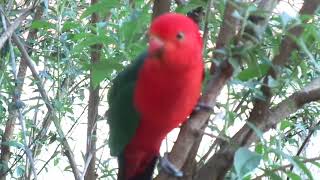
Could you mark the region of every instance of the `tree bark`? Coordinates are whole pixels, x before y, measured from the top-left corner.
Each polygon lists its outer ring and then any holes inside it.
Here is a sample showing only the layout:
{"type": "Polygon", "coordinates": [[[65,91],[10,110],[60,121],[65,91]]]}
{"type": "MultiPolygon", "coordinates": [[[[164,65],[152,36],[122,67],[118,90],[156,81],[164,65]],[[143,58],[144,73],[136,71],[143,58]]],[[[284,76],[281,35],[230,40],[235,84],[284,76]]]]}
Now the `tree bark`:
{"type": "Polygon", "coordinates": [[[152,21],[153,20],[158,16],[162,14],[170,11],[171,0],[155,0],[154,3],[152,11],[153,11],[152,17],[152,21]]]}
{"type": "MultiPolygon", "coordinates": [[[[97,120],[98,115],[99,95],[99,86],[94,88],[93,84],[92,73],[93,70],[91,68],[90,75],[90,86],[88,112],[88,116],[87,137],[87,144],[86,157],[86,161],[90,161],[85,176],[85,180],[93,180],[97,179],[96,168],[95,169],[96,155],[96,142],[97,120]]],[[[94,64],[98,63],[100,60],[102,44],[96,44],[91,47],[91,63],[94,64]]],[[[99,22],[100,18],[97,13],[93,13],[91,17],[91,23],[94,24],[98,22],[99,22]]],[[[91,3],[92,5],[98,2],[98,0],[92,0],[91,3]]]]}

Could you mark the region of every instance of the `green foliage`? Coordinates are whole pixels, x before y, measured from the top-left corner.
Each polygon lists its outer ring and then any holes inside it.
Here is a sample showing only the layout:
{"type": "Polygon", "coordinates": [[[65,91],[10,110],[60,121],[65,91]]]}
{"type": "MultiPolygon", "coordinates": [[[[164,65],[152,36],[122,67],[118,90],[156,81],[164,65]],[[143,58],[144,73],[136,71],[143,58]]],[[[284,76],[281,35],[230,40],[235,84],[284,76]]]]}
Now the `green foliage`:
{"type": "Polygon", "coordinates": [[[270,67],[270,65],[266,64],[255,64],[251,66],[250,66],[246,69],[242,71],[238,74],[237,78],[242,81],[247,81],[254,78],[260,78],[264,76],[267,72],[270,67]]]}
{"type": "Polygon", "coordinates": [[[250,173],[256,168],[257,168],[260,163],[261,159],[261,155],[258,154],[249,150],[246,148],[240,148],[236,151],[234,159],[234,165],[236,173],[238,178],[241,179],[246,176],[250,173]]]}
{"type": "Polygon", "coordinates": [[[91,15],[94,13],[98,13],[102,16],[103,16],[107,13],[108,13],[110,9],[114,8],[118,8],[120,6],[120,2],[122,1],[114,0],[102,0],[97,3],[87,8],[86,9],[80,17],[82,19],[91,15]]]}

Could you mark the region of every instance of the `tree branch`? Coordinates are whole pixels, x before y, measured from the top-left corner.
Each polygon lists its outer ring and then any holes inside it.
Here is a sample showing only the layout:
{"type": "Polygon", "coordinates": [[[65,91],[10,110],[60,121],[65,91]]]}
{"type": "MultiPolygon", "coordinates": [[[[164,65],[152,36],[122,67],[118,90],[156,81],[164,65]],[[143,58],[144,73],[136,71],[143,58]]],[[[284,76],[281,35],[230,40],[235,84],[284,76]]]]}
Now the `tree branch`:
{"type": "MultiPolygon", "coordinates": [[[[85,180],[93,180],[97,179],[97,176],[95,168],[96,158],[96,143],[97,139],[96,135],[97,127],[98,107],[99,103],[99,91],[100,87],[94,87],[93,82],[93,69],[91,69],[90,72],[90,81],[88,111],[88,116],[87,137],[86,158],[85,171],[84,169],[85,176],[85,180]]],[[[101,54],[102,44],[96,44],[91,47],[91,64],[95,64],[99,62],[100,60],[101,54]]],[[[91,23],[94,27],[96,25],[95,24],[99,22],[100,19],[98,14],[97,13],[93,13],[91,17],[91,23]]],[[[91,5],[92,5],[98,2],[98,0],[91,0],[91,5]]]]}
{"type": "Polygon", "coordinates": [[[153,11],[152,17],[152,21],[153,20],[158,16],[162,14],[170,11],[171,0],[154,0],[154,3],[152,11],[153,11]]]}

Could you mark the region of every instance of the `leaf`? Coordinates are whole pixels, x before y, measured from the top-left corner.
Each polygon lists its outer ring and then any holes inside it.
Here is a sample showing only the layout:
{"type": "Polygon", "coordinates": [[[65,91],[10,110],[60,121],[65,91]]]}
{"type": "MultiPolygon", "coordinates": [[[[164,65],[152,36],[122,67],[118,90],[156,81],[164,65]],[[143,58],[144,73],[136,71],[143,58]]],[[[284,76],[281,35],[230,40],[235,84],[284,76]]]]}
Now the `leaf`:
{"type": "Polygon", "coordinates": [[[287,120],[284,120],[281,122],[280,129],[282,131],[289,127],[293,126],[293,123],[287,120]]]}
{"type": "Polygon", "coordinates": [[[262,159],[261,155],[258,154],[247,149],[248,148],[241,147],[236,151],[234,161],[234,165],[238,178],[242,179],[241,178],[247,175],[255,169],[260,163],[261,157],[262,159]]]}
{"type": "Polygon", "coordinates": [[[64,169],[64,171],[68,171],[71,172],[71,168],[72,169],[70,165],[68,167],[67,165],[64,169]]]}
{"type": "Polygon", "coordinates": [[[191,0],[183,6],[178,6],[176,10],[174,11],[181,13],[186,14],[186,13],[191,11],[199,7],[206,7],[207,3],[206,1],[202,0],[191,0]]]}
{"type": "Polygon", "coordinates": [[[301,180],[300,176],[292,172],[288,172],[286,173],[287,175],[290,179],[291,180],[301,180]]]}
{"type": "Polygon", "coordinates": [[[31,27],[31,28],[36,29],[46,29],[44,30],[51,29],[55,29],[55,25],[47,21],[40,20],[36,20],[32,22],[31,27]]]}
{"type": "Polygon", "coordinates": [[[115,8],[119,6],[120,2],[117,0],[103,0],[97,3],[92,5],[86,9],[80,17],[82,19],[88,16],[89,16],[94,13],[103,12],[108,12],[111,8],[115,8]]]}
{"type": "Polygon", "coordinates": [[[54,166],[57,166],[59,164],[60,158],[55,158],[54,161],[54,166]]]}
{"type": "Polygon", "coordinates": [[[113,70],[118,70],[122,69],[123,66],[118,61],[112,60],[109,59],[109,60],[100,61],[99,63],[93,65],[92,68],[92,73],[93,87],[96,88],[100,83],[101,82],[113,72],[113,70]]]}
{"type": "Polygon", "coordinates": [[[22,177],[24,175],[25,171],[25,167],[22,165],[20,165],[16,167],[16,170],[15,170],[18,176],[18,177],[22,177]]]}
{"type": "Polygon", "coordinates": [[[98,35],[90,34],[92,35],[87,34],[87,37],[79,43],[73,48],[73,52],[76,53],[82,53],[83,49],[91,46],[97,44],[108,44],[113,40],[105,35],[98,35]]]}
{"type": "Polygon", "coordinates": [[[134,11],[121,25],[119,33],[120,36],[122,41],[126,44],[127,48],[130,45],[134,45],[137,41],[137,40],[141,39],[141,37],[143,34],[145,30],[145,26],[148,22],[149,24],[149,17],[148,19],[147,9],[143,9],[142,11],[134,11]]]}
{"type": "Polygon", "coordinates": [[[80,27],[80,24],[76,22],[72,21],[67,21],[63,24],[62,31],[66,32],[65,31],[71,30],[69,29],[74,29],[80,27]]]}
{"type": "Polygon", "coordinates": [[[264,145],[262,143],[258,143],[255,147],[255,152],[259,154],[263,154],[264,152],[264,145]]]}
{"type": "Polygon", "coordinates": [[[242,81],[247,81],[253,78],[258,78],[264,76],[267,72],[270,67],[270,65],[268,64],[259,64],[257,65],[252,65],[246,69],[242,71],[238,74],[237,78],[242,81]]]}

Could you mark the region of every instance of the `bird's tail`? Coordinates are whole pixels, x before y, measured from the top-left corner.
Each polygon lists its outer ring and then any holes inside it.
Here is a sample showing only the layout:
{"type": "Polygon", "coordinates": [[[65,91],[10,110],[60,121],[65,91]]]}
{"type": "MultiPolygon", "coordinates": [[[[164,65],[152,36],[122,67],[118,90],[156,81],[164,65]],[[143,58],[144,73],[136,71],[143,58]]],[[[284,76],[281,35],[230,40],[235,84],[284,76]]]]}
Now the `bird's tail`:
{"type": "Polygon", "coordinates": [[[156,164],[158,157],[159,156],[154,156],[154,157],[143,171],[133,175],[134,176],[127,177],[127,175],[128,169],[124,156],[124,154],[120,154],[122,155],[118,156],[118,166],[119,164],[118,175],[117,180],[152,180],[153,174],[156,164]]]}

